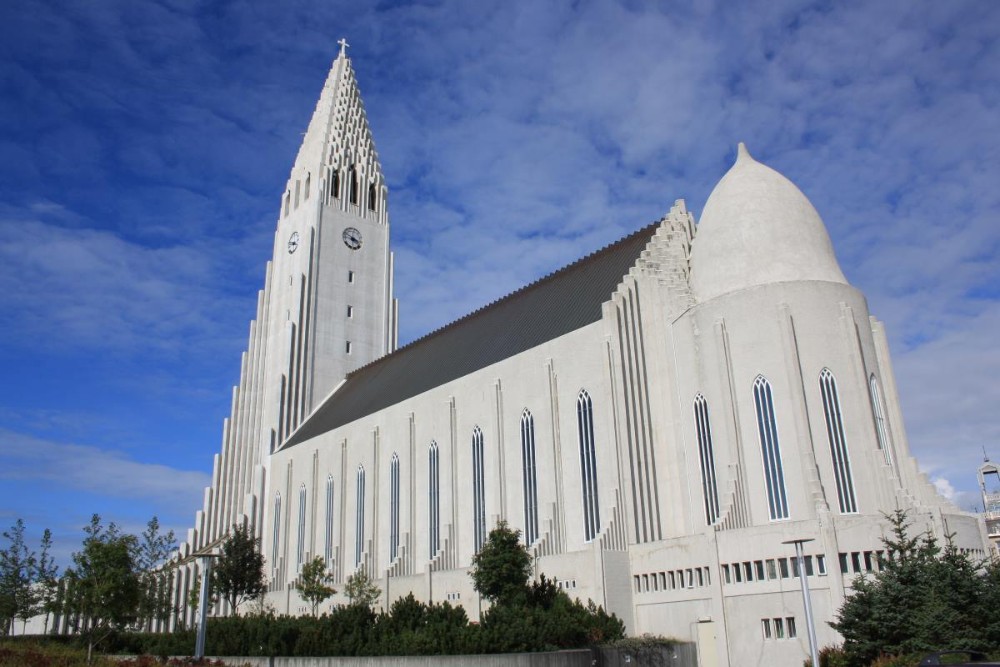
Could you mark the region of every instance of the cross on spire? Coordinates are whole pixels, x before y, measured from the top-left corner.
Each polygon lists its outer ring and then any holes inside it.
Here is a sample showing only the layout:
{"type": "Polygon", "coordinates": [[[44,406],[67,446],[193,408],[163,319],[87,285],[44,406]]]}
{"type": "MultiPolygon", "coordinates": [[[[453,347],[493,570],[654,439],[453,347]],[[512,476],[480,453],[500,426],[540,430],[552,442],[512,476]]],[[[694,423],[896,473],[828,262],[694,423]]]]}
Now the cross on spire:
{"type": "Polygon", "coordinates": [[[345,38],[342,38],[337,42],[340,46],[340,54],[339,52],[340,57],[344,57],[346,54],[346,49],[349,45],[345,38]]]}

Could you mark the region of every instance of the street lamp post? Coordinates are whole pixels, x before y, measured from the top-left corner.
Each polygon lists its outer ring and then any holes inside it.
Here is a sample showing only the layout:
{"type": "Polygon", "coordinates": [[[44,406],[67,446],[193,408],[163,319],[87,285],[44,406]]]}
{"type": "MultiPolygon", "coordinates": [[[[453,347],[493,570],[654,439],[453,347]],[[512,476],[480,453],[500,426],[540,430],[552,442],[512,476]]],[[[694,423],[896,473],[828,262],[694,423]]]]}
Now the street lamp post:
{"type": "Polygon", "coordinates": [[[205,649],[205,641],[207,622],[207,615],[211,573],[211,565],[212,559],[220,557],[219,554],[204,553],[194,554],[198,556],[201,567],[201,580],[198,611],[199,617],[194,658],[198,660],[204,657],[205,649]]]}
{"type": "Polygon", "coordinates": [[[786,541],[782,544],[794,544],[802,593],[811,659],[813,667],[819,667],[818,651],[810,593],[806,573],[803,543],[814,541],[812,538],[786,541]]]}

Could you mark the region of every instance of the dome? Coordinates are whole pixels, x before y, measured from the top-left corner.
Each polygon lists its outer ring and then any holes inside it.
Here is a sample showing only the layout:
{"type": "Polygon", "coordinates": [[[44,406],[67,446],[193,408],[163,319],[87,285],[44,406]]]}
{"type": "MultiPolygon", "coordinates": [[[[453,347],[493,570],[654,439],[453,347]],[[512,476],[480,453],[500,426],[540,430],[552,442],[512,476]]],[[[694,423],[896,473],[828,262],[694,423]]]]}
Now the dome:
{"type": "Polygon", "coordinates": [[[694,296],[700,303],[727,293],[766,284],[791,281],[826,281],[847,284],[835,256],[828,233],[818,213],[802,192],[787,178],[751,157],[744,144],[740,142],[736,162],[715,187],[705,205],[692,246],[691,257],[691,280],[694,296]]]}

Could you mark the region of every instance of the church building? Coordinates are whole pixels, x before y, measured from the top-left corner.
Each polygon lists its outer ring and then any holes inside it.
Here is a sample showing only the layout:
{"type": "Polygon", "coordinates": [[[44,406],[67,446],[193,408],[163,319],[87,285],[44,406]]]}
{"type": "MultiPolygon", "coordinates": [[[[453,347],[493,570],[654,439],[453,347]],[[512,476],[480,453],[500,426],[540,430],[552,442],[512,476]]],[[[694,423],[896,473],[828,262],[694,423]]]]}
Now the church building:
{"type": "MultiPolygon", "coordinates": [[[[473,621],[485,610],[468,574],[472,558],[499,519],[520,530],[536,568],[572,596],[598,603],[624,620],[629,634],[654,633],[696,643],[702,665],[799,664],[808,653],[807,627],[793,540],[803,540],[819,646],[839,642],[830,622],[857,575],[879,569],[886,514],[904,508],[916,529],[953,535],[959,548],[983,555],[985,534],[977,517],[961,511],[934,490],[909,452],[884,326],[869,313],[865,296],[845,279],[821,217],[797,186],[739,146],[734,164],[713,189],[698,222],[679,199],[660,220],[405,346],[398,347],[386,183],[349,58],[342,42],[282,194],[272,260],[268,263],[209,489],[179,554],[174,596],[181,611],[168,625],[195,620],[186,598],[198,575],[192,554],[215,548],[234,524],[247,523],[258,536],[270,581],[267,601],[280,613],[307,613],[294,585],[301,565],[321,555],[338,583],[363,567],[382,589],[382,607],[411,592],[420,600],[461,604],[473,621]]],[[[339,594],[323,606],[345,602],[339,594]]]]}

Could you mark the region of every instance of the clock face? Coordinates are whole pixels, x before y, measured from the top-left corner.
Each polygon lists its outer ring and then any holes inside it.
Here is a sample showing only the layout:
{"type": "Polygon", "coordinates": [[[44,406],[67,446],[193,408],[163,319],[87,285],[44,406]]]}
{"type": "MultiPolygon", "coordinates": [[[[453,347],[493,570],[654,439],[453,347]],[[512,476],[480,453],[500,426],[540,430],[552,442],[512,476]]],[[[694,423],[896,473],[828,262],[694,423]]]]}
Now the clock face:
{"type": "Polygon", "coordinates": [[[295,252],[299,245],[299,241],[300,237],[298,232],[293,232],[289,238],[287,247],[290,254],[295,252]]]}
{"type": "Polygon", "coordinates": [[[353,227],[349,227],[344,230],[342,237],[345,244],[349,249],[356,250],[360,248],[362,244],[362,236],[359,230],[353,227]]]}

